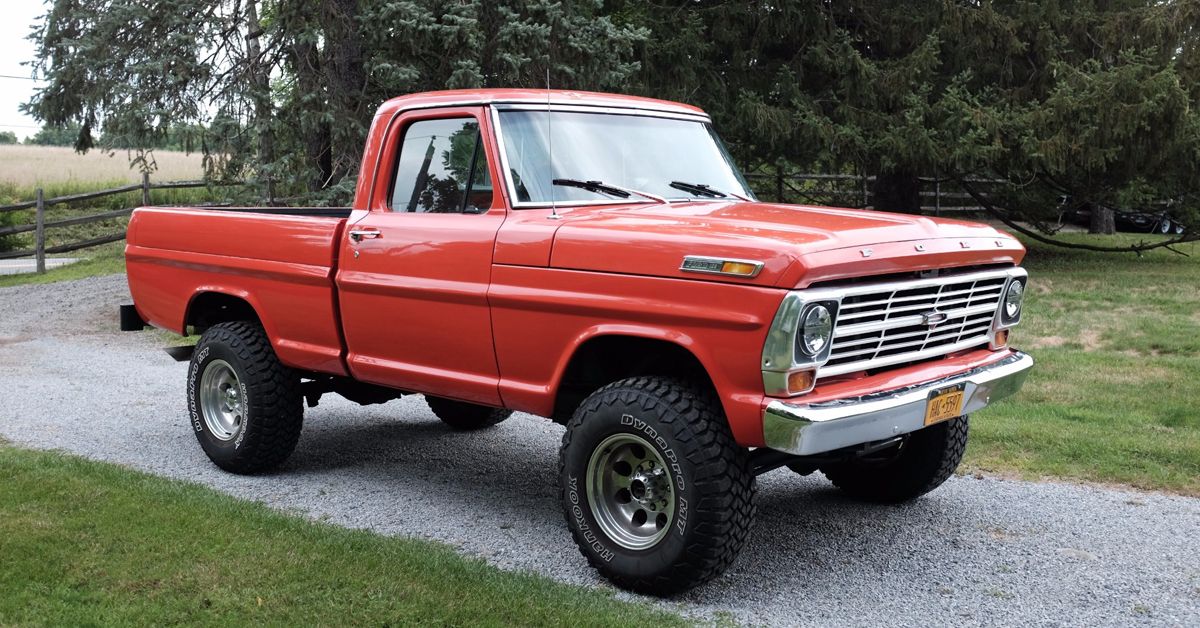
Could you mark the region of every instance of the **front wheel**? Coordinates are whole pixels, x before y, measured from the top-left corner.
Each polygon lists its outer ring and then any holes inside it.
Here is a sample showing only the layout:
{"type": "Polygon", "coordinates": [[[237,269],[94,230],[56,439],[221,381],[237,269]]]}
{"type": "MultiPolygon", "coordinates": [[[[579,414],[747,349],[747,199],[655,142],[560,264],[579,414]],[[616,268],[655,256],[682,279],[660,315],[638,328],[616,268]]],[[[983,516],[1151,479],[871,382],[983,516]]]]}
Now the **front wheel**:
{"type": "Polygon", "coordinates": [[[653,377],[638,377],[615,382],[593,393],[579,407],[568,424],[560,453],[560,496],[571,535],[590,564],[619,587],[646,594],[671,595],[702,584],[723,572],[738,554],[747,537],[754,514],[755,481],[749,465],[747,451],[734,442],[718,400],[710,393],[682,381],[653,377]]]}
{"type": "Polygon", "coordinates": [[[298,375],[278,360],[262,327],[248,322],[228,322],[215,325],[204,332],[194,350],[188,373],[187,388],[191,425],[203,450],[217,466],[234,473],[254,473],[276,467],[289,457],[297,443],[302,426],[303,408],[298,375]]]}
{"type": "Polygon", "coordinates": [[[899,503],[914,499],[935,489],[950,477],[961,462],[968,441],[968,416],[963,416],[927,427],[907,435],[897,446],[851,461],[821,466],[820,470],[836,486],[853,497],[866,501],[885,503],[899,503]]]}

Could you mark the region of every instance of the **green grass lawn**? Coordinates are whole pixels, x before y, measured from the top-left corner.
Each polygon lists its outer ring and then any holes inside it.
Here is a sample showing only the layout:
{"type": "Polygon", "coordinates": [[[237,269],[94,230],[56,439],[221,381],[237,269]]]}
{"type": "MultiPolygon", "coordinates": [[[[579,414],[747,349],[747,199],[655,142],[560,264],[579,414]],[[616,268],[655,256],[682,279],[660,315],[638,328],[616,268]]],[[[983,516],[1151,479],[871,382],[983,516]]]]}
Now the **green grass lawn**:
{"type": "MultiPolygon", "coordinates": [[[[238,500],[196,485],[154,477],[115,466],[54,453],[22,450],[0,444],[0,581],[0,625],[344,625],[348,624],[393,625],[684,625],[683,619],[647,605],[619,601],[610,592],[563,585],[535,575],[503,572],[437,544],[349,530],[281,514],[259,504],[238,500]]],[[[583,560],[573,552],[563,560],[583,560]]]]}
{"type": "MultiPolygon", "coordinates": [[[[1144,255],[1102,254],[1031,244],[1025,264],[1032,277],[1023,321],[1013,334],[1012,345],[1030,352],[1038,362],[1021,394],[973,417],[967,469],[1017,473],[1025,477],[1047,476],[1114,483],[1200,495],[1200,245],[1183,245],[1187,257],[1158,249],[1144,255]]],[[[1068,237],[1098,243],[1133,242],[1150,236],[1089,236],[1081,234],[1068,237]]]]}

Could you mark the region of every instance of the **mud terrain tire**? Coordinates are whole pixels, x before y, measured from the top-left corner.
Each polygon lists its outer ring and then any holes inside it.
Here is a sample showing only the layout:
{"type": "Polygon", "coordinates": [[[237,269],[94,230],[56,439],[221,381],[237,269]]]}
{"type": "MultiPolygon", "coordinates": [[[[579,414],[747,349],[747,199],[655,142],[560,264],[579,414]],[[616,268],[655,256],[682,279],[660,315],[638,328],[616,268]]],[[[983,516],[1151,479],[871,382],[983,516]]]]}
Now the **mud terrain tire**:
{"type": "Polygon", "coordinates": [[[217,466],[232,473],[249,474],[273,469],[285,461],[295,449],[303,424],[303,409],[299,375],[278,360],[262,327],[253,323],[240,321],[217,324],[205,331],[194,350],[188,372],[187,391],[191,427],[204,451],[217,466]]]}
{"type": "Polygon", "coordinates": [[[560,497],[567,523],[576,543],[591,565],[619,587],[646,594],[664,596],[686,591],[719,575],[732,563],[745,543],[755,514],[755,478],[750,469],[748,451],[734,441],[718,399],[710,392],[683,381],[657,377],[638,377],[619,381],[601,388],[584,400],[568,423],[560,452],[560,497]]]}

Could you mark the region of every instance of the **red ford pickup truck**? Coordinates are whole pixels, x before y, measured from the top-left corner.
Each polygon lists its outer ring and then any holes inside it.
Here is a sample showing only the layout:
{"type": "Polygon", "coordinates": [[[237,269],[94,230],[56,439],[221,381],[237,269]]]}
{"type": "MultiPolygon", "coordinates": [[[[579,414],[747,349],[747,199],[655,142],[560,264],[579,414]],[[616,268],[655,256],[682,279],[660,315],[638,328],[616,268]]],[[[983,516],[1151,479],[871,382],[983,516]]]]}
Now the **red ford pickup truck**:
{"type": "Polygon", "coordinates": [[[422,393],[434,415],[456,430],[486,429],[520,410],[564,424],[558,482],[567,525],[589,563],[620,587],[663,596],[684,590],[719,575],[741,550],[754,516],[755,475],[785,466],[802,475],[818,471],[851,496],[880,503],[915,499],[943,483],[959,464],[967,439],[969,414],[1019,390],[1033,361],[1009,346],[1009,330],[1020,321],[1027,274],[1019,265],[1025,250],[1016,240],[986,225],[905,215],[757,202],[701,109],[677,103],[596,93],[482,90],[416,94],[390,100],[378,108],[366,142],[353,208],[140,208],[129,222],[126,256],[133,306],[123,308],[123,325],[203,334],[191,352],[186,387],[190,424],[207,456],[225,470],[248,474],[277,466],[289,456],[301,434],[303,408],[330,392],[366,404],[422,393]]]}

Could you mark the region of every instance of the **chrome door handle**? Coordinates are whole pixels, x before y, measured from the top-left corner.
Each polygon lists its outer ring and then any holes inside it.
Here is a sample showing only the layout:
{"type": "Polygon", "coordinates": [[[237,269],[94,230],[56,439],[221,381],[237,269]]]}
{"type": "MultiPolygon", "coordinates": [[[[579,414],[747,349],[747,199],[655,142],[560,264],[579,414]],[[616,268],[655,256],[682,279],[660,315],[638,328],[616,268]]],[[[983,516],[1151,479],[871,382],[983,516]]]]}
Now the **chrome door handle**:
{"type": "Polygon", "coordinates": [[[349,231],[350,238],[355,241],[359,241],[365,238],[373,239],[375,238],[379,238],[383,235],[378,229],[354,229],[349,231]]]}

